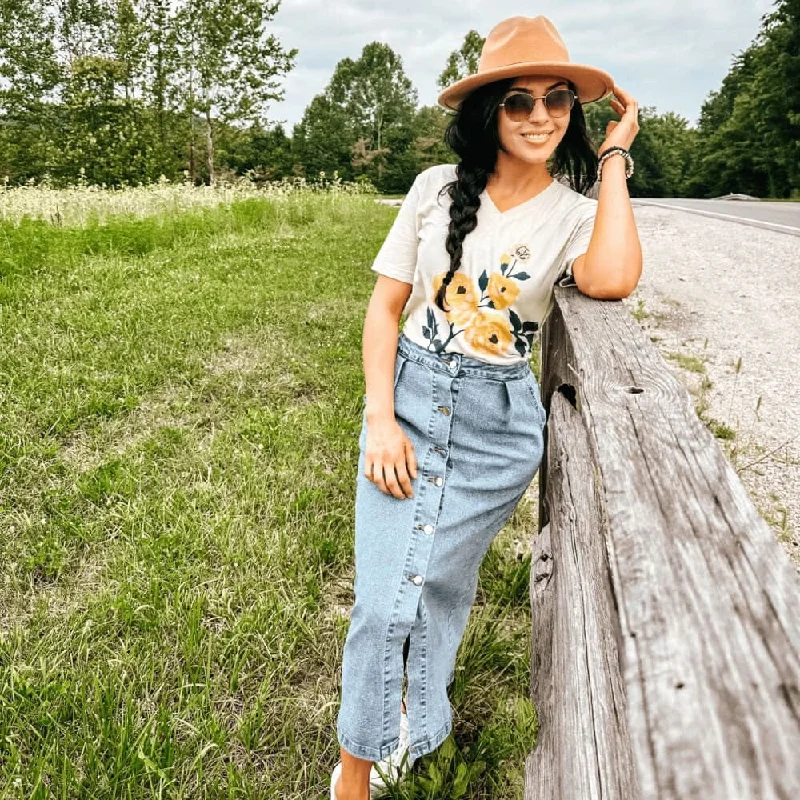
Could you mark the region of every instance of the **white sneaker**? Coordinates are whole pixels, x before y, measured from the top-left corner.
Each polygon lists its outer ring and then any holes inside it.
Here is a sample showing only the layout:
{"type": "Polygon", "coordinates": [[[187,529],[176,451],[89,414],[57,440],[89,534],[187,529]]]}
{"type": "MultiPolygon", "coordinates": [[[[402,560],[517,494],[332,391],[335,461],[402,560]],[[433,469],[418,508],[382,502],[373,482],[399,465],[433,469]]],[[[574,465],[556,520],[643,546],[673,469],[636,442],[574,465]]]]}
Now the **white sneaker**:
{"type": "Polygon", "coordinates": [[[342,763],[340,760],[335,766],[331,776],[330,793],[330,800],[337,800],[335,789],[335,785],[339,778],[341,774],[342,768],[342,763]]]}
{"type": "Polygon", "coordinates": [[[370,772],[370,798],[375,797],[388,788],[385,780],[378,771],[379,768],[381,772],[386,777],[391,776],[394,781],[398,781],[409,771],[416,759],[409,752],[410,737],[409,732],[408,718],[406,713],[401,712],[400,729],[400,741],[397,749],[386,758],[374,763],[370,772]]]}
{"type": "MultiPolygon", "coordinates": [[[[397,749],[386,758],[374,763],[370,771],[370,798],[374,798],[381,794],[388,788],[386,782],[378,771],[379,768],[385,777],[391,776],[395,782],[406,774],[416,760],[408,751],[410,741],[407,715],[401,711],[400,741],[397,749]]],[[[335,766],[331,776],[330,793],[330,800],[337,800],[335,786],[341,774],[342,768],[342,762],[338,761],[335,766]]]]}

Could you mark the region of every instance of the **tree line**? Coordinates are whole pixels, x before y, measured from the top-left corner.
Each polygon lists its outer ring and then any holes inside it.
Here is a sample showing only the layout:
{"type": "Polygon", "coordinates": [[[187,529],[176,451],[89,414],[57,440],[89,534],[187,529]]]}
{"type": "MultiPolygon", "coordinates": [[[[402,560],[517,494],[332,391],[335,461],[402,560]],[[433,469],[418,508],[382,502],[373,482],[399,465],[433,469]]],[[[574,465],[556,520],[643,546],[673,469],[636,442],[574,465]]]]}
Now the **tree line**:
{"type": "MultiPolygon", "coordinates": [[[[405,73],[401,57],[385,42],[368,42],[357,59],[341,59],[323,91],[312,99],[290,136],[266,117],[270,103],[285,98],[281,80],[293,70],[298,49],[286,50],[269,30],[281,0],[0,0],[0,180],[12,185],[47,179],[55,186],[82,181],[113,186],[155,182],[160,177],[214,185],[219,179],[245,175],[257,181],[336,174],[345,181],[369,181],[383,192],[404,192],[422,168],[456,160],[441,139],[450,114],[436,105],[419,107],[417,91],[405,73]]],[[[695,129],[682,116],[640,104],[640,130],[631,150],[637,168],[628,185],[632,195],[707,197],[734,192],[777,198],[800,197],[800,0],[776,0],[751,45],[736,55],[719,90],[708,93],[695,129]]],[[[446,61],[436,83],[439,89],[476,70],[484,39],[473,29],[446,61]]],[[[605,100],[583,106],[591,138],[600,144],[608,121],[619,118],[605,100]]]]}

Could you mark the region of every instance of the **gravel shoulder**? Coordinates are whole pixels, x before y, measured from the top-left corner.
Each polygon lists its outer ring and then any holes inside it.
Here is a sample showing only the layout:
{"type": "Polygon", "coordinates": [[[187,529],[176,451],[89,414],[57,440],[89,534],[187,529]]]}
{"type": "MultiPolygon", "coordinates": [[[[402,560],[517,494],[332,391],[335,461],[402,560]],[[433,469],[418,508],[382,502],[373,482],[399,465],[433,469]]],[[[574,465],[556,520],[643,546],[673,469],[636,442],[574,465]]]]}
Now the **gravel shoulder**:
{"type": "Polygon", "coordinates": [[[634,213],[643,250],[643,273],[636,290],[622,301],[638,319],[671,370],[693,396],[699,415],[716,432],[730,430],[718,439],[759,512],[800,571],[800,541],[798,531],[800,504],[800,345],[797,334],[800,323],[800,237],[690,213],[634,204],[634,213]]]}

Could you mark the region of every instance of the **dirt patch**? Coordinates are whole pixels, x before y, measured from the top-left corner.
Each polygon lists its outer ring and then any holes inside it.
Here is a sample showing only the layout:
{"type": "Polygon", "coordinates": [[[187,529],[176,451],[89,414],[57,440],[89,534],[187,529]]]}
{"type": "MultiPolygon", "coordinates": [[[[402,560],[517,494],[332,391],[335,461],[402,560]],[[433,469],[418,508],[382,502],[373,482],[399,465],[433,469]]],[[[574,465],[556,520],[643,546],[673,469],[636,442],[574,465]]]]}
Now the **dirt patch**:
{"type": "Polygon", "coordinates": [[[34,589],[25,593],[1,594],[2,603],[0,607],[0,639],[5,638],[17,627],[25,627],[37,611],[37,607],[44,603],[48,619],[56,616],[63,618],[78,610],[81,606],[81,600],[93,596],[103,584],[101,577],[106,562],[102,554],[91,553],[84,557],[77,571],[68,574],[65,578],[51,584],[39,585],[34,589]]]}

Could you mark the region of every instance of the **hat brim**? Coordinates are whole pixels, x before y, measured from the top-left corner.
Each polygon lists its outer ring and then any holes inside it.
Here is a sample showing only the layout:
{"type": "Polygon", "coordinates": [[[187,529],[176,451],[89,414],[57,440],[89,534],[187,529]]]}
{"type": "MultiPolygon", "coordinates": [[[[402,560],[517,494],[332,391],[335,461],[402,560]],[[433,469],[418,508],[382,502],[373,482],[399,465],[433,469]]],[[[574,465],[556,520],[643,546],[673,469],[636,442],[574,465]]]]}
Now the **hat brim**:
{"type": "Polygon", "coordinates": [[[614,82],[610,74],[596,67],[568,62],[520,62],[466,77],[454,83],[441,92],[438,98],[439,105],[448,110],[456,111],[466,96],[479,87],[498,80],[526,75],[544,75],[569,79],[577,86],[578,101],[582,104],[592,102],[602,99],[613,91],[614,82]]]}

